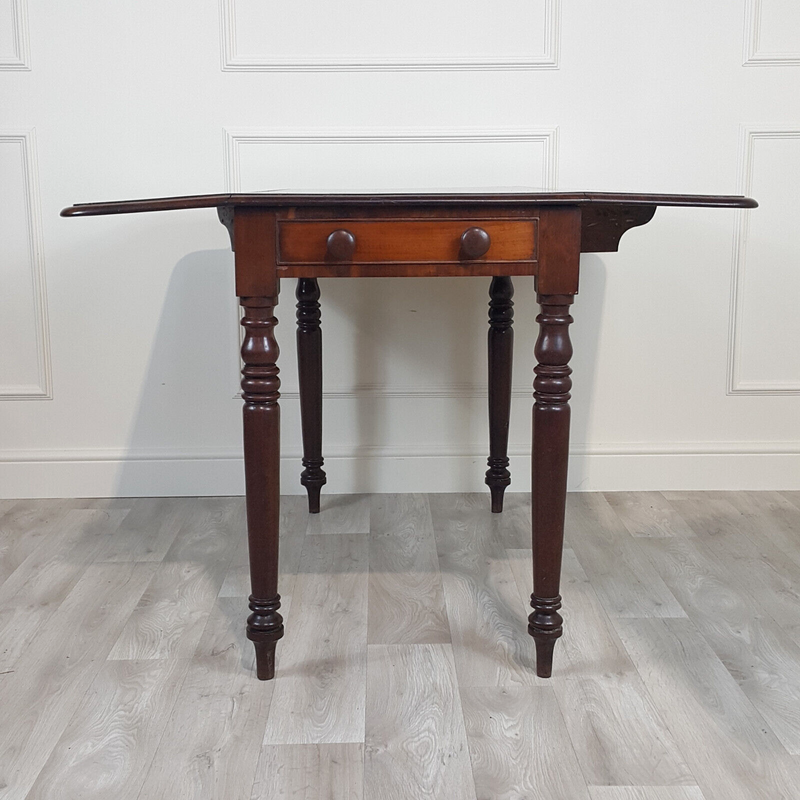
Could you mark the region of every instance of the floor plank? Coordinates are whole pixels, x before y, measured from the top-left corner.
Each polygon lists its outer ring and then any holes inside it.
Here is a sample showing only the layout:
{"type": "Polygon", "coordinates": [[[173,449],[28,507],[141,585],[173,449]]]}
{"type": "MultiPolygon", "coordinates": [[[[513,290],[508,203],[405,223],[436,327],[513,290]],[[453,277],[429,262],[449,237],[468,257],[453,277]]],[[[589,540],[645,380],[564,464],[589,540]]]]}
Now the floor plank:
{"type": "Polygon", "coordinates": [[[0,588],[4,585],[12,574],[40,547],[46,552],[60,536],[65,516],[75,507],[73,501],[65,500],[21,500],[15,502],[0,519],[0,588]]]}
{"type": "Polygon", "coordinates": [[[368,644],[382,644],[441,643],[450,641],[450,632],[445,606],[441,577],[427,496],[408,495],[374,495],[370,511],[368,627],[368,644]]]}
{"type": "Polygon", "coordinates": [[[106,662],[99,671],[25,800],[60,800],[66,797],[104,800],[112,796],[117,800],[137,800],[148,769],[162,738],[166,724],[186,673],[188,662],[184,660],[106,662]]]}
{"type": "Polygon", "coordinates": [[[800,565],[800,510],[795,503],[791,502],[792,493],[764,492],[733,492],[725,494],[725,499],[738,513],[736,526],[759,543],[767,540],[780,550],[796,564],[800,565]]]}
{"type": "Polygon", "coordinates": [[[800,754],[800,648],[758,605],[737,581],[707,550],[700,540],[649,541],[643,544],[658,570],[706,641],[790,753],[800,754]]]}
{"type": "Polygon", "coordinates": [[[479,800],[586,800],[589,795],[553,690],[548,687],[466,687],[461,694],[474,780],[479,800]]]}
{"type": "Polygon", "coordinates": [[[691,537],[695,535],[693,530],[665,497],[660,492],[610,492],[604,494],[605,499],[617,514],[632,536],[637,537],[691,537]]]}
{"type": "Polygon", "coordinates": [[[211,613],[196,654],[189,663],[186,676],[176,700],[169,720],[139,796],[140,800],[160,798],[179,798],[183,800],[227,800],[250,797],[275,682],[262,682],[255,679],[254,649],[244,635],[244,624],[239,607],[239,598],[220,598],[211,613]],[[236,625],[231,624],[231,617],[236,617],[236,625]]]}
{"type": "Polygon", "coordinates": [[[307,535],[332,534],[368,534],[370,529],[370,495],[331,495],[323,492],[321,499],[319,513],[308,515],[307,535]]]}
{"type": "Polygon", "coordinates": [[[184,517],[182,526],[155,572],[153,579],[109,655],[110,659],[123,660],[171,658],[187,658],[192,656],[204,629],[208,614],[220,590],[244,523],[244,507],[240,498],[195,498],[195,504],[184,517]]]}
{"type": "Polygon", "coordinates": [[[507,552],[498,540],[490,521],[490,508],[483,495],[431,495],[430,499],[434,529],[455,658],[460,686],[485,686],[536,685],[544,680],[536,677],[533,643],[527,632],[527,610],[520,598],[507,552]]]}
{"type": "Polygon", "coordinates": [[[125,511],[73,510],[67,512],[58,524],[52,527],[46,540],[28,556],[0,587],[0,670],[11,669],[38,634],[40,628],[53,614],[78,582],[85,571],[125,516],[125,511]]]}
{"type": "Polygon", "coordinates": [[[639,787],[617,786],[605,786],[601,787],[589,787],[591,800],[704,800],[704,796],[699,787],[639,787]]]}
{"type": "MultiPolygon", "coordinates": [[[[574,553],[567,548],[564,553],[562,580],[564,634],[556,646],[553,677],[549,683],[556,695],[583,774],[588,784],[679,785],[696,783],[670,732],[664,723],[574,553]]],[[[529,596],[530,577],[528,571],[531,556],[530,551],[508,551],[515,555],[513,563],[522,596],[529,596]]]]}
{"type": "Polygon", "coordinates": [[[605,498],[602,493],[576,493],[568,495],[566,522],[570,542],[590,580],[608,615],[616,617],[645,617],[650,616],[673,617],[685,616],[685,612],[664,583],[660,576],[605,498]]]}
{"type": "Polygon", "coordinates": [[[264,745],[259,759],[251,800],[363,800],[364,743],[327,743],[323,744],[264,745]]]}
{"type": "Polygon", "coordinates": [[[0,676],[0,707],[3,711],[3,722],[0,730],[0,798],[24,798],[104,661],[105,657],[152,576],[155,564],[92,564],[88,569],[11,671],[0,676]]]}
{"type": "Polygon", "coordinates": [[[623,641],[656,704],[685,756],[706,800],[794,800],[799,780],[798,765],[786,752],[690,620],[652,619],[614,621],[623,641]]]}
{"type": "Polygon", "coordinates": [[[336,536],[307,536],[294,591],[290,620],[284,637],[278,644],[274,695],[264,738],[264,744],[296,744],[364,742],[368,573],[368,535],[342,534],[336,536]]]}
{"type": "Polygon", "coordinates": [[[162,560],[189,514],[196,508],[198,498],[136,498],[129,501],[131,508],[125,519],[116,531],[116,535],[110,538],[103,553],[98,560],[107,561],[153,561],[158,562],[162,560]]]}
{"type": "Polygon", "coordinates": [[[364,798],[380,798],[384,800],[415,800],[420,797],[442,800],[472,800],[476,797],[451,645],[443,644],[420,644],[416,645],[369,645],[369,655],[366,724],[366,755],[364,777],[364,798]]]}

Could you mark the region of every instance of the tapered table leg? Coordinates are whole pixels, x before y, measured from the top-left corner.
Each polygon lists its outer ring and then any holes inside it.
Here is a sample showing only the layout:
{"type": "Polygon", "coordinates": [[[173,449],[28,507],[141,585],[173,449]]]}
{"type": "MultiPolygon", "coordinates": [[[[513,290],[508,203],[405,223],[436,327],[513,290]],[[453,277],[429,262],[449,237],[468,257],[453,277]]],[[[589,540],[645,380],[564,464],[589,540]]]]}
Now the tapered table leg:
{"type": "Polygon", "coordinates": [[[296,294],[297,304],[297,346],[301,419],[303,447],[303,470],[300,477],[300,483],[307,488],[309,513],[320,513],[320,489],[326,482],[326,474],[322,468],[324,461],[322,455],[322,336],[320,326],[320,292],[317,278],[300,278],[297,282],[296,294]]]}
{"type": "Polygon", "coordinates": [[[242,354],[244,364],[242,381],[244,450],[247,506],[247,520],[252,594],[249,599],[250,616],[247,621],[247,637],[255,644],[258,679],[267,680],[274,678],[276,643],[284,634],[283,620],[279,612],[280,596],[277,590],[278,572],[280,469],[280,423],[278,361],[279,349],[274,334],[277,321],[273,313],[278,298],[256,297],[241,297],[240,302],[244,311],[241,323],[245,330],[242,354]]]}
{"type": "Polygon", "coordinates": [[[532,532],[534,589],[531,599],[532,612],[529,617],[529,633],[534,637],[537,657],[537,675],[550,678],[555,641],[562,635],[561,599],[559,592],[564,529],[569,441],[571,370],[568,364],[573,352],[568,327],[572,320],[568,309],[574,298],[570,295],[541,295],[537,297],[542,311],[537,319],[541,329],[534,350],[537,361],[534,383],[532,475],[532,532]]]}
{"type": "Polygon", "coordinates": [[[485,480],[491,491],[491,509],[493,513],[503,512],[504,491],[511,481],[507,454],[511,398],[513,352],[513,285],[510,277],[498,276],[492,278],[490,289],[488,347],[488,390],[490,453],[485,480]]]}

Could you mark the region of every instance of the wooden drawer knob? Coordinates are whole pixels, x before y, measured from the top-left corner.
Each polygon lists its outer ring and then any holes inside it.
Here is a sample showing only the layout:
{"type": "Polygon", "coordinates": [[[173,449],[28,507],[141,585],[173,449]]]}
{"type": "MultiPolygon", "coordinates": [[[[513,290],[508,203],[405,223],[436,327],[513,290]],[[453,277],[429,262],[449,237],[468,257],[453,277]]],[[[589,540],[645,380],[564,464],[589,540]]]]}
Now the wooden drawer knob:
{"type": "Polygon", "coordinates": [[[486,254],[490,247],[491,243],[491,239],[488,233],[483,229],[479,227],[470,227],[461,235],[461,243],[460,258],[468,260],[476,259],[486,254]]]}
{"type": "Polygon", "coordinates": [[[327,239],[327,252],[330,257],[336,260],[343,261],[350,260],[354,254],[355,246],[355,236],[350,232],[342,228],[331,233],[327,239]]]}

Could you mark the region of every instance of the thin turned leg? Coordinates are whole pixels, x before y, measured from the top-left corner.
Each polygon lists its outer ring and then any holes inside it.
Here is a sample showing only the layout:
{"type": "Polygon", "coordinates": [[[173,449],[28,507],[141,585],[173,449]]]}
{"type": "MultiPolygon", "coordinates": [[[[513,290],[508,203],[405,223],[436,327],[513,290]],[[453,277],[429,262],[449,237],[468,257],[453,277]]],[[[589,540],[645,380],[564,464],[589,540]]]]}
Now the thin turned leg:
{"type": "Polygon", "coordinates": [[[569,441],[571,370],[568,364],[573,352],[568,326],[573,321],[568,309],[574,298],[570,295],[538,295],[541,312],[537,319],[541,329],[534,350],[537,361],[534,385],[532,472],[532,506],[533,590],[528,630],[535,640],[538,677],[551,677],[554,643],[562,634],[561,599],[559,591],[564,529],[569,441]]]}
{"type": "Polygon", "coordinates": [[[499,514],[503,509],[504,491],[511,481],[507,454],[511,396],[513,352],[513,285],[510,277],[498,276],[492,278],[490,287],[488,347],[488,390],[490,453],[485,480],[491,491],[491,511],[499,514]]]}
{"type": "Polygon", "coordinates": [[[273,313],[278,298],[244,297],[239,299],[244,311],[241,323],[245,330],[242,354],[244,364],[242,381],[244,449],[249,553],[252,593],[249,599],[250,615],[247,620],[247,637],[255,644],[257,676],[261,681],[274,678],[276,643],[284,634],[283,620],[279,612],[280,596],[277,592],[279,531],[280,408],[278,403],[280,382],[277,364],[279,349],[274,334],[277,321],[273,313]]]}
{"type": "Polygon", "coordinates": [[[296,294],[297,304],[297,346],[301,419],[303,447],[303,469],[299,481],[307,489],[309,513],[320,513],[320,489],[326,482],[326,474],[322,468],[324,461],[322,455],[322,337],[320,325],[321,314],[319,301],[320,293],[317,278],[300,278],[297,282],[296,294]]]}

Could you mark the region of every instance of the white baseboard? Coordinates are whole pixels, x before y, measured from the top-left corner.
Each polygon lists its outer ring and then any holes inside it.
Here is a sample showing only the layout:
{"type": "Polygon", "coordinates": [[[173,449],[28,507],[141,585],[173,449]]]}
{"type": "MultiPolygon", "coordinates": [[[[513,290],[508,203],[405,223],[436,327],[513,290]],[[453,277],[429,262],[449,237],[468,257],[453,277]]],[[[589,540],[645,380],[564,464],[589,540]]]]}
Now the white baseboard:
{"type": "MultiPolygon", "coordinates": [[[[183,496],[223,496],[243,494],[244,473],[240,450],[232,448],[224,451],[147,452],[103,451],[31,451],[0,454],[0,498],[38,497],[183,496]]],[[[743,490],[800,490],[800,443],[731,443],[672,443],[665,445],[646,443],[572,447],[568,489],[572,491],[743,490]]],[[[324,491],[334,494],[360,492],[460,492],[485,490],[486,453],[478,448],[428,448],[422,453],[403,447],[366,447],[327,452],[325,467],[329,479],[324,491]]],[[[512,491],[530,491],[530,463],[524,448],[516,447],[511,450],[512,491]]],[[[299,453],[291,453],[282,457],[281,490],[286,495],[303,493],[298,477],[301,469],[299,453]]]]}

